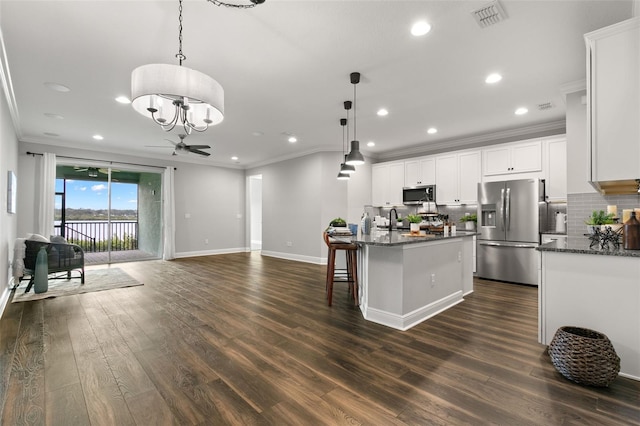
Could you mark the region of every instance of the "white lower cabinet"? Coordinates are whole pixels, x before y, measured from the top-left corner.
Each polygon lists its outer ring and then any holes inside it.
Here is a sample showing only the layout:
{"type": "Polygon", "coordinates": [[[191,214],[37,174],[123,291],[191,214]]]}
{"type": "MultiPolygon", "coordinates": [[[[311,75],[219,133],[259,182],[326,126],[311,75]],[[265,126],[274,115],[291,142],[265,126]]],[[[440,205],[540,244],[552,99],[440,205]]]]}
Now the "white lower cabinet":
{"type": "Polygon", "coordinates": [[[437,204],[477,204],[477,185],[481,178],[481,160],[480,151],[463,151],[436,157],[436,200],[437,204]]]}

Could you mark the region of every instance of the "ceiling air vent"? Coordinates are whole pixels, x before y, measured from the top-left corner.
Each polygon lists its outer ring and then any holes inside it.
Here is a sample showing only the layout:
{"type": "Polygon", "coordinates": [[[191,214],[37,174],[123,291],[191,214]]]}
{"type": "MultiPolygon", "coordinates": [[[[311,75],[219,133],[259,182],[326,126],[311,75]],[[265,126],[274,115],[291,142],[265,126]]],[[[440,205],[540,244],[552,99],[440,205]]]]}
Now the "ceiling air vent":
{"type": "Polygon", "coordinates": [[[537,105],[537,109],[541,111],[552,109],[554,107],[553,103],[549,102],[545,102],[537,105]]]}
{"type": "Polygon", "coordinates": [[[471,12],[479,26],[483,28],[490,26],[499,22],[503,20],[507,17],[499,2],[496,0],[492,2],[487,4],[486,4],[480,8],[475,10],[471,12]]]}

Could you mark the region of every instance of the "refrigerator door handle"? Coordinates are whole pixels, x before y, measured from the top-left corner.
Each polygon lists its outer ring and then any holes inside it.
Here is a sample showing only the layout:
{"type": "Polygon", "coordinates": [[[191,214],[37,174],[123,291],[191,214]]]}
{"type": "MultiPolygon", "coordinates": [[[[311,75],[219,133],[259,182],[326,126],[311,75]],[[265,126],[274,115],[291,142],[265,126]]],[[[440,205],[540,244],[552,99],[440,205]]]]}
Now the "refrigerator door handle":
{"type": "Polygon", "coordinates": [[[506,231],[510,230],[510,188],[506,188],[506,198],[505,215],[505,219],[506,231]]]}
{"type": "Polygon", "coordinates": [[[525,248],[529,248],[534,249],[538,246],[534,245],[528,244],[511,244],[491,243],[483,243],[481,242],[477,244],[484,246],[501,247],[506,247],[525,248]]]}
{"type": "Polygon", "coordinates": [[[505,230],[505,218],[504,214],[505,210],[505,190],[503,187],[501,190],[501,195],[500,214],[501,230],[505,230]]]}

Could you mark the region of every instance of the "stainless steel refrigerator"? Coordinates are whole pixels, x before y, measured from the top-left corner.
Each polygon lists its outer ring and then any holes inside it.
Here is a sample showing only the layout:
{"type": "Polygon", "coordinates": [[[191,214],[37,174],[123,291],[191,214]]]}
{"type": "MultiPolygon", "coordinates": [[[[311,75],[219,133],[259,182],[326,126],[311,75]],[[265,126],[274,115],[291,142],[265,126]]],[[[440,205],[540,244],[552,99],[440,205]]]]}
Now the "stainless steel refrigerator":
{"type": "Polygon", "coordinates": [[[535,250],[539,243],[539,236],[543,226],[546,226],[546,215],[547,209],[545,200],[544,181],[537,179],[516,180],[482,183],[478,183],[478,211],[477,216],[478,224],[477,251],[477,276],[484,278],[533,285],[538,285],[538,252],[535,250]]]}

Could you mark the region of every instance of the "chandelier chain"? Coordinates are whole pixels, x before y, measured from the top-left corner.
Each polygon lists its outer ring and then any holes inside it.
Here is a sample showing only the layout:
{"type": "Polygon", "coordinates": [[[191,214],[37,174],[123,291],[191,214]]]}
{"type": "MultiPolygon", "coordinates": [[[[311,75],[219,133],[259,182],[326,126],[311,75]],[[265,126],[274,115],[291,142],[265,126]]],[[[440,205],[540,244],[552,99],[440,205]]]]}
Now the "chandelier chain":
{"type": "Polygon", "coordinates": [[[186,60],[186,56],[182,53],[182,43],[183,39],[182,32],[183,28],[182,21],[183,21],[182,12],[183,11],[182,0],[179,0],[179,52],[175,55],[179,60],[179,64],[182,65],[182,60],[186,60]]]}

